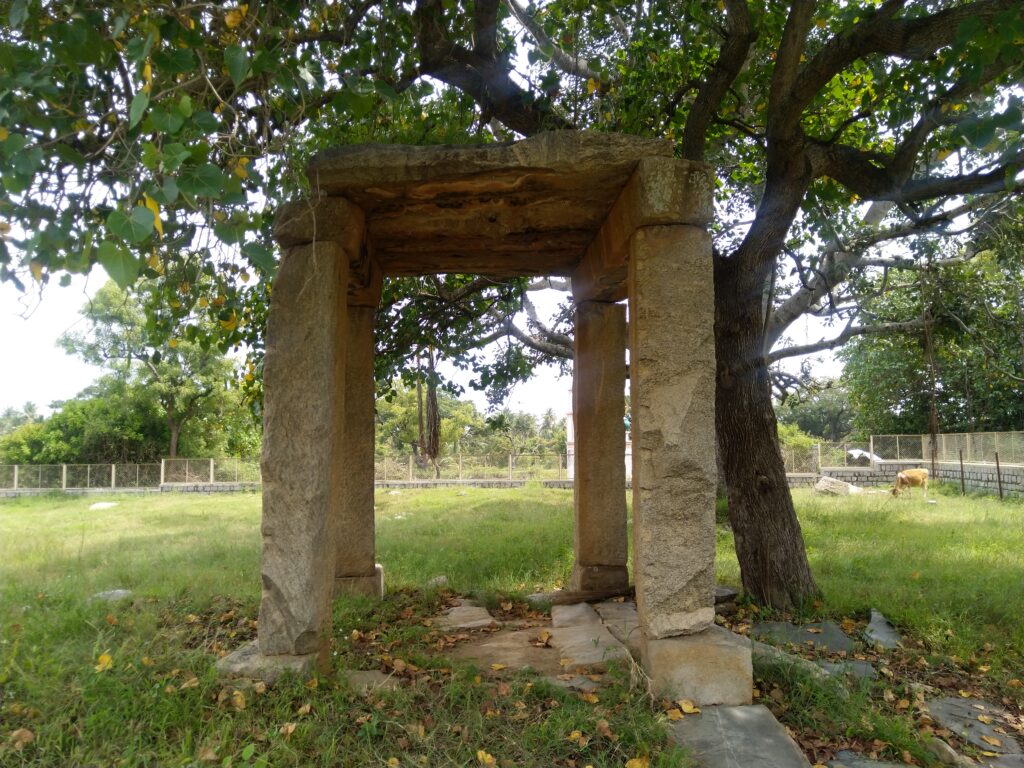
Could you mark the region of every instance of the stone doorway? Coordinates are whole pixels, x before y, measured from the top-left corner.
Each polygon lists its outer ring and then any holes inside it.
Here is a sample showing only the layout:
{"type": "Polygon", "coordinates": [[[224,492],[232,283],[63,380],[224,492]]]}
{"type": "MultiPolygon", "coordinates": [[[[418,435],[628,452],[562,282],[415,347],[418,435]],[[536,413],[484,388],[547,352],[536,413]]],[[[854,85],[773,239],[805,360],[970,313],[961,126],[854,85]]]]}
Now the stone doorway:
{"type": "Polygon", "coordinates": [[[575,486],[575,562],[571,587],[582,592],[628,587],[623,415],[627,345],[631,362],[634,578],[644,665],[657,691],[703,703],[748,704],[752,690],[749,642],[714,625],[715,486],[713,289],[711,259],[712,180],[707,167],[674,158],[668,142],[609,134],[556,132],[505,145],[436,147],[355,145],[322,153],[308,167],[314,197],[283,208],[274,229],[285,254],[272,287],[264,374],[265,424],[263,456],[262,585],[258,648],[245,649],[223,666],[242,676],[272,677],[282,669],[306,670],[327,664],[332,598],[345,592],[382,596],[384,575],[374,556],[373,322],[383,277],[458,272],[499,276],[558,275],[570,277],[576,309],[574,384],[575,486]]]}

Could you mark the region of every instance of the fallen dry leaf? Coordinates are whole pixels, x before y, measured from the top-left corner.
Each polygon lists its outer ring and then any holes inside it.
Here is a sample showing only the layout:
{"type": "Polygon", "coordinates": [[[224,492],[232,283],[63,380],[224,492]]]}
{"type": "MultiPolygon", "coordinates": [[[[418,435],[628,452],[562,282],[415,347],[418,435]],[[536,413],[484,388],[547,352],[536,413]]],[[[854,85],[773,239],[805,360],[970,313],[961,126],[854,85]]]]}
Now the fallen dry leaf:
{"type": "Polygon", "coordinates": [[[701,710],[697,707],[692,700],[683,699],[676,702],[684,714],[700,714],[701,710]]]}
{"type": "Polygon", "coordinates": [[[633,758],[627,761],[624,768],[649,768],[650,764],[650,758],[645,756],[643,757],[633,758]]]}
{"type": "Polygon", "coordinates": [[[283,735],[286,741],[289,740],[296,727],[296,724],[291,722],[283,724],[279,730],[281,735],[283,735]]]}
{"type": "Polygon", "coordinates": [[[476,756],[478,764],[490,768],[497,765],[495,758],[490,754],[483,750],[477,750],[476,756]]]}
{"type": "Polygon", "coordinates": [[[680,709],[676,708],[671,708],[665,713],[669,720],[676,721],[680,720],[684,718],[684,714],[680,709]]]}
{"type": "Polygon", "coordinates": [[[95,666],[95,672],[100,673],[110,670],[112,667],[112,657],[108,651],[99,655],[98,662],[95,666]]]}
{"type": "Polygon", "coordinates": [[[31,730],[24,728],[19,728],[11,733],[8,740],[16,751],[21,751],[26,746],[35,740],[35,735],[31,730]]]}
{"type": "Polygon", "coordinates": [[[507,668],[507,665],[502,663],[492,663],[490,666],[491,670],[495,671],[499,671],[507,668]]]}
{"type": "Polygon", "coordinates": [[[591,704],[595,704],[599,703],[600,699],[596,694],[592,693],[580,693],[579,698],[584,701],[591,704]]]}
{"type": "Polygon", "coordinates": [[[215,749],[209,745],[205,745],[200,748],[197,753],[197,759],[201,762],[216,762],[218,758],[215,749]]]}
{"type": "Polygon", "coordinates": [[[981,740],[992,746],[999,747],[1003,746],[1003,741],[997,738],[985,735],[980,735],[981,740]]]}

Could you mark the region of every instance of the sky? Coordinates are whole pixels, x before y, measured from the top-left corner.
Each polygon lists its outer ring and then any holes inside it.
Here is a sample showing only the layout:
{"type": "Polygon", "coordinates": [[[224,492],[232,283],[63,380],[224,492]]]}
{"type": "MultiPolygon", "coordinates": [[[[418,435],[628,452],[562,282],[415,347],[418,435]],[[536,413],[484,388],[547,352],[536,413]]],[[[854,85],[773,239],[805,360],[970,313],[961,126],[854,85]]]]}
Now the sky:
{"type": "MultiPolygon", "coordinates": [[[[57,340],[63,332],[83,327],[79,311],[88,299],[106,280],[106,274],[97,266],[88,278],[76,277],[66,289],[54,284],[24,295],[9,283],[0,283],[0,411],[32,402],[44,413],[49,413],[51,402],[72,398],[102,374],[102,369],[87,364],[58,348],[57,340]]],[[[571,411],[571,376],[559,377],[558,367],[548,366],[538,370],[534,378],[514,389],[506,405],[513,411],[524,411],[540,415],[550,408],[559,416],[571,411]]],[[[791,331],[794,343],[803,344],[821,337],[821,328],[816,322],[800,320],[791,331]]],[[[545,291],[532,296],[542,318],[555,308],[562,295],[554,291],[545,291]]],[[[818,355],[821,360],[815,367],[819,375],[837,376],[841,368],[830,355],[818,355]]],[[[484,395],[466,387],[464,397],[473,401],[482,412],[488,407],[484,395]]],[[[797,370],[800,362],[789,361],[787,368],[797,370]]],[[[469,377],[467,373],[459,382],[465,386],[469,377]]]]}

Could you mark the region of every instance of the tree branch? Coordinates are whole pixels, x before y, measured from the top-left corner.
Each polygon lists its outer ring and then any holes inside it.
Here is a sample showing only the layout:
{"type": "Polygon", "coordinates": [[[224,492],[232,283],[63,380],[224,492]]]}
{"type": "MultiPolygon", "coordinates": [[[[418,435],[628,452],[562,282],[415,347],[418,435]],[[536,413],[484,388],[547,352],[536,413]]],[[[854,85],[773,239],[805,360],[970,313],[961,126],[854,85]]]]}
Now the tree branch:
{"type": "Polygon", "coordinates": [[[834,349],[844,344],[852,338],[863,335],[908,331],[924,327],[925,322],[922,318],[917,320],[898,322],[892,322],[866,326],[849,326],[835,338],[828,340],[823,340],[809,344],[789,347],[774,351],[768,354],[763,358],[762,363],[769,365],[782,359],[809,354],[816,352],[834,349]]]}
{"type": "Polygon", "coordinates": [[[541,25],[532,17],[527,9],[523,7],[515,0],[505,0],[512,14],[524,29],[534,38],[540,50],[557,68],[566,73],[584,79],[592,79],[598,83],[607,82],[615,84],[621,81],[618,73],[611,70],[605,73],[591,69],[584,57],[571,55],[559,47],[547,34],[541,25]]]}

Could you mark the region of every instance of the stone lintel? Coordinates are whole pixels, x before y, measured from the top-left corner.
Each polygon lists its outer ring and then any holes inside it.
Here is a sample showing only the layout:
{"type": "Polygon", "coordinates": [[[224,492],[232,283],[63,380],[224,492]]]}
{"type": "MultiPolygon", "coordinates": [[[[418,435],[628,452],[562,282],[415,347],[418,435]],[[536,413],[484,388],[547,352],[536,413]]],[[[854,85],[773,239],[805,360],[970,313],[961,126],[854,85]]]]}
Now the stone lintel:
{"type": "Polygon", "coordinates": [[[641,626],[648,639],[698,633],[714,620],[715,490],[717,479],[715,440],[715,364],[713,288],[710,238],[704,230],[693,226],[663,226],[638,229],[630,240],[630,376],[632,413],[634,578],[641,626]]]}
{"type": "Polygon", "coordinates": [[[259,652],[258,641],[251,641],[218,660],[215,666],[219,677],[223,679],[243,679],[263,681],[270,685],[274,684],[283,674],[290,672],[300,677],[309,677],[318,667],[318,658],[316,654],[295,655],[265,655],[259,652]]]}
{"type": "Polygon", "coordinates": [[[642,654],[644,668],[651,679],[655,695],[671,699],[686,698],[700,706],[721,704],[732,705],[750,704],[752,698],[753,678],[751,651],[751,643],[749,639],[713,624],[698,634],[658,639],[643,637],[642,654]]]}
{"type": "Polygon", "coordinates": [[[664,157],[644,157],[638,163],[636,169],[619,195],[607,217],[572,276],[572,286],[575,300],[594,300],[617,301],[626,297],[628,241],[634,232],[641,227],[672,224],[683,224],[706,228],[714,216],[710,169],[704,164],[664,157]]]}
{"type": "Polygon", "coordinates": [[[334,596],[359,596],[382,599],[384,595],[384,572],[381,564],[377,564],[370,575],[346,576],[336,576],[334,583],[334,596]]]}
{"type": "Polygon", "coordinates": [[[365,233],[365,219],[362,209],[357,205],[342,197],[320,197],[288,202],[278,210],[274,222],[274,237],[283,248],[307,244],[317,241],[332,241],[340,243],[351,258],[360,253],[365,233]]]}

